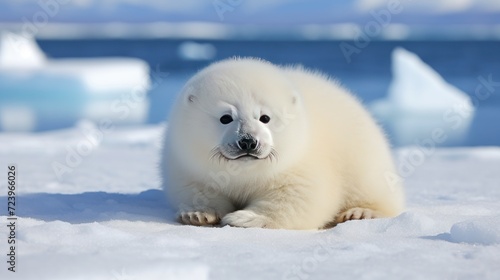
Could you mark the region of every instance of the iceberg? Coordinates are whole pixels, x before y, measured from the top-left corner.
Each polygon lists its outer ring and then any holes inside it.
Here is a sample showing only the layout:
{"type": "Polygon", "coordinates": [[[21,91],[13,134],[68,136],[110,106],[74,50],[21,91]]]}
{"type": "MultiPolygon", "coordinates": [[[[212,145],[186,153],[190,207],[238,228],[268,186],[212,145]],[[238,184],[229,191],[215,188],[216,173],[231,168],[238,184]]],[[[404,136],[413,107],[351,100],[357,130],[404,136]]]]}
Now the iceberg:
{"type": "Polygon", "coordinates": [[[8,32],[1,35],[0,40],[0,70],[10,70],[33,69],[40,68],[45,64],[47,59],[45,55],[38,47],[35,41],[29,38],[8,32]]]}
{"type": "Polygon", "coordinates": [[[53,59],[47,58],[34,39],[11,33],[3,33],[0,37],[0,131],[26,131],[54,129],[72,126],[80,119],[84,119],[96,122],[110,121],[114,124],[137,124],[146,122],[148,114],[149,103],[147,97],[151,84],[148,64],[142,60],[126,58],[72,59],[53,59]]]}
{"type": "Polygon", "coordinates": [[[188,41],[179,45],[178,49],[178,53],[179,57],[185,60],[210,60],[214,58],[216,54],[216,49],[212,44],[206,43],[199,43],[188,41]]]}
{"type": "Polygon", "coordinates": [[[0,70],[0,131],[37,131],[61,128],[73,126],[83,115],[84,105],[89,102],[86,96],[86,91],[82,83],[73,77],[49,75],[41,70],[6,71],[0,70]]]}
{"type": "Polygon", "coordinates": [[[450,146],[463,144],[467,135],[474,113],[475,109],[468,95],[445,81],[438,73],[425,63],[415,54],[401,48],[396,48],[392,54],[392,65],[393,79],[390,85],[388,95],[385,99],[376,101],[370,106],[371,111],[387,130],[392,137],[393,144],[402,146],[409,145],[419,145],[423,142],[444,146],[450,146]]]}

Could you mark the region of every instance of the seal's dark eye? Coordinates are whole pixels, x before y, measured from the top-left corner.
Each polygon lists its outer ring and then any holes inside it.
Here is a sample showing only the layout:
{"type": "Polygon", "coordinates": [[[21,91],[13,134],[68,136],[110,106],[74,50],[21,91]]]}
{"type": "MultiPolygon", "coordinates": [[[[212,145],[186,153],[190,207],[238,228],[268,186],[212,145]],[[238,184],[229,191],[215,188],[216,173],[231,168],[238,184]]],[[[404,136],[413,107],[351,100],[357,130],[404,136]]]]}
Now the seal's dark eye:
{"type": "Polygon", "coordinates": [[[262,115],[259,120],[263,123],[266,124],[270,121],[270,117],[267,115],[262,115]]]}
{"type": "Polygon", "coordinates": [[[232,116],[227,114],[223,115],[220,119],[220,122],[223,124],[228,124],[232,122],[233,120],[232,116]]]}

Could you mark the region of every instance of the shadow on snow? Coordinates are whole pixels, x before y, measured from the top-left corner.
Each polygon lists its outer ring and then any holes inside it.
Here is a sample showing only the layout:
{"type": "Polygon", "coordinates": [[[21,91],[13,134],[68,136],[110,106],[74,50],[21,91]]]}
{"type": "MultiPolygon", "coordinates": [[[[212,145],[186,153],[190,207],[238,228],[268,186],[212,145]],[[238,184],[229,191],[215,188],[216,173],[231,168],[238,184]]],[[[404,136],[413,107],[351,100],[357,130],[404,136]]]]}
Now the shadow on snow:
{"type": "MultiPolygon", "coordinates": [[[[168,222],[174,222],[173,213],[169,209],[163,191],[151,189],[137,194],[124,194],[100,192],[90,192],[78,194],[56,194],[40,193],[18,196],[16,206],[17,216],[37,219],[47,221],[53,221],[58,220],[73,223],[82,223],[115,220],[145,221],[168,222]]],[[[0,200],[6,200],[6,197],[0,197],[0,200]]]]}

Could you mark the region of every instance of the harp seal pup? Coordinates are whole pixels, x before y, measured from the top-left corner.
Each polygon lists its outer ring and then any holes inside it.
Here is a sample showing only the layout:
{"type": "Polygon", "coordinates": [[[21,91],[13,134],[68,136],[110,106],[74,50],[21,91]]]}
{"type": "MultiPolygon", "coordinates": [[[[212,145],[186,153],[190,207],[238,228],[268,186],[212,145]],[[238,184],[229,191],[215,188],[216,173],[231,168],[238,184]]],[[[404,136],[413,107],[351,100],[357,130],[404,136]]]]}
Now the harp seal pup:
{"type": "Polygon", "coordinates": [[[178,212],[178,221],[184,224],[200,226],[229,225],[239,227],[255,227],[281,229],[322,229],[349,220],[397,216],[404,208],[403,189],[397,177],[388,144],[381,130],[360,103],[347,91],[326,76],[297,67],[280,67],[259,59],[249,58],[233,58],[214,63],[194,75],[183,88],[171,112],[163,146],[161,168],[164,189],[171,204],[178,212]]]}

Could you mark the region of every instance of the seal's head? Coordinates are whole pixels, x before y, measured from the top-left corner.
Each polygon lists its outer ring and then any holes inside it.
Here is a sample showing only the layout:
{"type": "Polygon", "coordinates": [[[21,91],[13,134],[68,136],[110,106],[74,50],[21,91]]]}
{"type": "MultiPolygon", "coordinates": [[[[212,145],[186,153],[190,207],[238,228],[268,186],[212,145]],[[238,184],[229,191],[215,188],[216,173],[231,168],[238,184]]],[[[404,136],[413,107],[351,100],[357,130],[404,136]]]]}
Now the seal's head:
{"type": "Polygon", "coordinates": [[[171,116],[169,132],[175,147],[184,147],[179,156],[189,167],[201,172],[214,171],[227,169],[228,164],[235,165],[246,168],[256,168],[262,175],[288,167],[306,147],[307,127],[301,97],[282,69],[264,61],[252,59],[230,59],[209,66],[190,79],[185,86],[171,116]]]}

